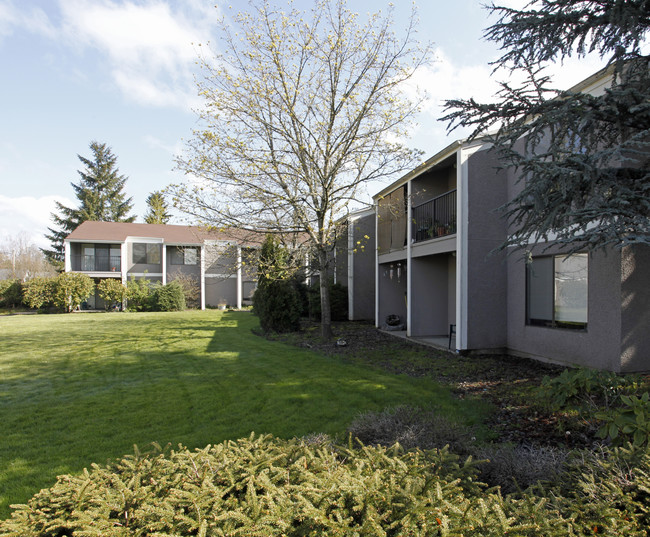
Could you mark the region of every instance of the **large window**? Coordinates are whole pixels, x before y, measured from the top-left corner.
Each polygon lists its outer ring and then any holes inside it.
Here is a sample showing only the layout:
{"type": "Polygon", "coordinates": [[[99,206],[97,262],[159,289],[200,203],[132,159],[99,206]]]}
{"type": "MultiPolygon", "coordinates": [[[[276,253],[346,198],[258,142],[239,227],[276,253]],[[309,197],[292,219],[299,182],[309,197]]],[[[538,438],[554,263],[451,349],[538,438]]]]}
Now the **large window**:
{"type": "Polygon", "coordinates": [[[133,264],[161,264],[161,245],[153,243],[150,244],[146,243],[133,243],[133,264]]]}
{"type": "Polygon", "coordinates": [[[574,254],[570,256],[553,256],[535,257],[527,268],[527,324],[534,325],[581,329],[585,329],[587,325],[588,311],[588,254],[574,254]]]}
{"type": "Polygon", "coordinates": [[[120,245],[93,244],[83,244],[81,248],[81,271],[100,271],[104,272],[109,271],[121,271],[121,249],[120,245]]]}
{"type": "Polygon", "coordinates": [[[192,247],[178,247],[173,249],[172,248],[170,261],[172,265],[198,265],[198,248],[192,247]]]}

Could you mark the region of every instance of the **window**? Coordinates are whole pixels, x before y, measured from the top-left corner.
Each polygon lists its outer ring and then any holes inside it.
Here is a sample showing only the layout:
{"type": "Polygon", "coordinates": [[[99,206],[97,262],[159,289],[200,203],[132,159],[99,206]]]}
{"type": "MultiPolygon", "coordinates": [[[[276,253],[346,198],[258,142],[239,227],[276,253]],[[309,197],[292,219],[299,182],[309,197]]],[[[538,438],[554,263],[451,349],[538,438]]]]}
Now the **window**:
{"type": "Polygon", "coordinates": [[[170,262],[173,265],[198,265],[198,249],[193,247],[178,247],[173,249],[172,248],[170,262]]]}
{"type": "Polygon", "coordinates": [[[133,243],[133,251],[132,255],[134,264],[161,264],[161,245],[159,244],[133,243]]]}
{"type": "Polygon", "coordinates": [[[564,256],[553,256],[535,257],[527,267],[527,324],[533,325],[580,329],[585,329],[587,325],[588,309],[588,254],[574,254],[568,257],[564,256]]]}
{"type": "Polygon", "coordinates": [[[121,271],[121,249],[120,245],[95,244],[83,244],[81,258],[81,271],[121,271]]]}

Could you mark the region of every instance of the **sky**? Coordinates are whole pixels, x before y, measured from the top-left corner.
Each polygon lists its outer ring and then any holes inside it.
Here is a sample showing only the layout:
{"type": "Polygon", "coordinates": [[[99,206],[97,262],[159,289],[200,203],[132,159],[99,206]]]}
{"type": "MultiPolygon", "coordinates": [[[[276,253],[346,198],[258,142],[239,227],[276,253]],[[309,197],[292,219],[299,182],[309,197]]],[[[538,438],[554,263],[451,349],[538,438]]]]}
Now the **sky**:
{"type": "MultiPolygon", "coordinates": [[[[0,0],[0,245],[24,235],[36,246],[50,246],[45,236],[57,200],[70,208],[78,206],[71,184],[79,182],[80,156],[91,158],[90,143],[96,141],[108,144],[117,158],[119,172],[128,177],[124,192],[133,199],[136,221],[143,222],[148,194],[183,180],[183,174],[174,168],[174,156],[180,154],[198,124],[196,111],[202,104],[195,83],[199,45],[218,40],[218,17],[248,8],[248,1],[236,0],[226,3],[203,0],[0,0]]],[[[418,0],[419,40],[433,44],[433,61],[416,74],[416,82],[429,93],[407,145],[423,150],[427,158],[468,133],[458,130],[448,135],[445,124],[439,121],[444,99],[473,97],[488,101],[498,86],[489,63],[500,56],[496,44],[483,40],[484,29],[495,21],[482,6],[485,0],[418,0]]],[[[598,57],[568,62],[552,69],[557,88],[569,88],[604,66],[598,57]]],[[[387,9],[388,0],[348,0],[348,7],[361,15],[387,9]]],[[[394,0],[395,30],[398,35],[411,11],[411,1],[394,0]]],[[[500,3],[522,8],[523,0],[506,0],[500,3]]],[[[295,6],[309,8],[313,0],[295,0],[295,6]]],[[[180,214],[169,223],[185,223],[180,214]]]]}

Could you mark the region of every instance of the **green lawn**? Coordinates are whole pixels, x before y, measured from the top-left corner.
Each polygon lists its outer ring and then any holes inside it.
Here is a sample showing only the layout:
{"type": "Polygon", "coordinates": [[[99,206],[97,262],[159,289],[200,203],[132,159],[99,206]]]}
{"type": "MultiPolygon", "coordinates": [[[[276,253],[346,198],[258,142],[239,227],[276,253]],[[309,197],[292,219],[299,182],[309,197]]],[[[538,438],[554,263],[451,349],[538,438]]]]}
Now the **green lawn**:
{"type": "Polygon", "coordinates": [[[289,437],[316,432],[342,434],[355,414],[403,403],[437,408],[450,418],[466,422],[479,421],[486,409],[475,402],[454,400],[447,390],[429,380],[391,375],[372,368],[348,364],[335,359],[260,338],[250,332],[258,323],[253,314],[212,310],[177,313],[128,313],[6,316],[0,318],[0,519],[8,517],[10,503],[22,503],[41,488],[50,486],[58,474],[78,472],[93,462],[101,463],[133,451],[133,444],[144,450],[153,442],[194,447],[249,435],[251,431],[289,437]]]}

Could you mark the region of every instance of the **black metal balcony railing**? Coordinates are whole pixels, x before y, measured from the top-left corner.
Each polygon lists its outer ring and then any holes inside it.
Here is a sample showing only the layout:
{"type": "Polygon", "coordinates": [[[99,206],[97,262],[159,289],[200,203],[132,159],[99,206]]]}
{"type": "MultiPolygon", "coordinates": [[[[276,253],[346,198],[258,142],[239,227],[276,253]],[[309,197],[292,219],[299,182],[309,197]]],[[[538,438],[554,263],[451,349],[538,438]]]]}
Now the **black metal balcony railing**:
{"type": "Polygon", "coordinates": [[[91,255],[78,255],[72,257],[72,269],[86,272],[121,272],[121,256],[108,256],[110,257],[91,255]]]}
{"type": "Polygon", "coordinates": [[[414,242],[419,242],[456,233],[457,197],[457,191],[453,190],[412,208],[412,237],[414,242]]]}

